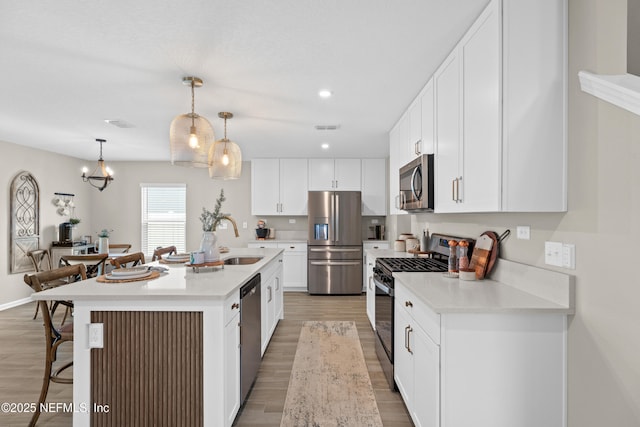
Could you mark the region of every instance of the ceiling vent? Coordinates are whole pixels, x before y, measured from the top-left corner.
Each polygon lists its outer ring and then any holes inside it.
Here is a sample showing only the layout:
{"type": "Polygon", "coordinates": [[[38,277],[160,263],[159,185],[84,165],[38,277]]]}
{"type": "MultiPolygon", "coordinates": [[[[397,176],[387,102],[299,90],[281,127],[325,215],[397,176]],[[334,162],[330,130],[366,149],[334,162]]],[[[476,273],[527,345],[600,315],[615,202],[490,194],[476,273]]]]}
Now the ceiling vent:
{"type": "Polygon", "coordinates": [[[340,125],[315,125],[315,129],[318,130],[336,130],[340,128],[340,125]]]}
{"type": "Polygon", "coordinates": [[[125,121],[116,119],[114,120],[106,119],[104,122],[120,128],[133,128],[136,127],[132,124],[125,121]]]}

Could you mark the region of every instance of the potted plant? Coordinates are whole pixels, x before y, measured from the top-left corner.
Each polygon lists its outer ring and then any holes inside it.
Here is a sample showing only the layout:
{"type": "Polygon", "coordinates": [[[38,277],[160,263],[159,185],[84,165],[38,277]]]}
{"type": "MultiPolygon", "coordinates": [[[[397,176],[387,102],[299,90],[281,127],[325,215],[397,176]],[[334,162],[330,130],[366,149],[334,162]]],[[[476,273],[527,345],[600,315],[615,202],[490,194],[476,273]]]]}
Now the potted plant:
{"type": "Polygon", "coordinates": [[[224,195],[224,189],[221,189],[219,198],[216,201],[213,212],[203,207],[202,214],[199,216],[202,223],[203,235],[200,247],[200,251],[204,252],[204,262],[213,262],[218,261],[220,256],[217,244],[217,238],[215,234],[216,228],[220,221],[229,217],[221,212],[222,204],[226,199],[224,195]]]}
{"type": "Polygon", "coordinates": [[[110,233],[114,230],[102,229],[101,231],[97,233],[99,238],[98,245],[98,252],[101,253],[108,253],[109,245],[109,239],[110,233]]]}

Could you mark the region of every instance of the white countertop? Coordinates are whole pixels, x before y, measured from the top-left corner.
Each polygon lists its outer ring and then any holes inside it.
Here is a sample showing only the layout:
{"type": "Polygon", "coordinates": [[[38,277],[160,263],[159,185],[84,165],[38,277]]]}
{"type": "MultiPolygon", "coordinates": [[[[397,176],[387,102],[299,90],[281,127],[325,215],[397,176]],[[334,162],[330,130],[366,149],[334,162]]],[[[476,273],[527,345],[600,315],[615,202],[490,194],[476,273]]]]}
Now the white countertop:
{"type": "Polygon", "coordinates": [[[191,267],[187,267],[182,264],[161,264],[157,261],[146,265],[156,265],[166,267],[170,270],[156,279],[121,283],[98,283],[95,278],[32,294],[34,300],[166,300],[223,299],[238,289],[283,251],[282,249],[266,248],[232,248],[229,253],[221,254],[221,259],[239,256],[260,256],[264,258],[254,264],[246,265],[226,265],[222,268],[201,268],[199,273],[194,272],[191,267]]]}
{"type": "MultiPolygon", "coordinates": [[[[437,313],[528,312],[575,314],[575,290],[574,277],[563,273],[502,259],[498,259],[490,280],[464,281],[457,278],[445,277],[444,273],[393,273],[394,278],[405,286],[433,310],[437,313]]],[[[415,257],[410,253],[379,249],[366,250],[367,255],[377,258],[400,258],[415,257]]]]}
{"type": "Polygon", "coordinates": [[[436,313],[505,313],[510,312],[515,313],[530,312],[572,314],[573,310],[568,306],[559,304],[544,298],[525,292],[514,287],[493,280],[467,281],[445,277],[445,273],[393,273],[394,278],[405,286],[436,313]]]}

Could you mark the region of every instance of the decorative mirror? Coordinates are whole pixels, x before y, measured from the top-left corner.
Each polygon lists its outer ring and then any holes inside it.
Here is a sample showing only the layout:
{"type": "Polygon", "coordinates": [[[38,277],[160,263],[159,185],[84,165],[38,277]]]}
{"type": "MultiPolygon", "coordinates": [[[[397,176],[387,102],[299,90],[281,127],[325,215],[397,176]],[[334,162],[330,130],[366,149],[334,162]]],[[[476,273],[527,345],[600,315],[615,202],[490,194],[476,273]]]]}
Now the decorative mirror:
{"type": "Polygon", "coordinates": [[[40,203],[39,185],[33,176],[29,172],[23,171],[15,176],[11,183],[10,198],[10,273],[19,273],[33,271],[32,263],[27,256],[28,252],[39,248],[40,230],[39,219],[40,203]]]}

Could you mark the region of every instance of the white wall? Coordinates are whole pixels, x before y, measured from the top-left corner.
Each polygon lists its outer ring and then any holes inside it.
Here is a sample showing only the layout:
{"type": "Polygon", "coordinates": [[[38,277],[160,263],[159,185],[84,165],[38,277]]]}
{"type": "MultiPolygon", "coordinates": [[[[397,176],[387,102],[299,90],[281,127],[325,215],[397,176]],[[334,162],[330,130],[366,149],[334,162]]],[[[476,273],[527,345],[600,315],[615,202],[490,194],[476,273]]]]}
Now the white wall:
{"type": "Polygon", "coordinates": [[[452,232],[468,236],[477,236],[487,230],[502,231],[509,228],[513,233],[501,248],[503,258],[545,267],[543,248],[546,240],[574,243],[576,247],[576,270],[557,269],[576,276],[577,312],[570,322],[568,340],[568,418],[570,427],[640,427],[640,281],[637,277],[640,235],[640,117],[583,93],[578,86],[577,71],[584,69],[603,74],[620,74],[626,71],[626,0],[569,0],[569,209],[567,213],[545,214],[469,214],[447,215],[424,214],[412,216],[412,232],[418,233],[428,221],[431,231],[452,232]],[[516,225],[531,225],[531,241],[517,240],[515,235],[516,225]]]}

